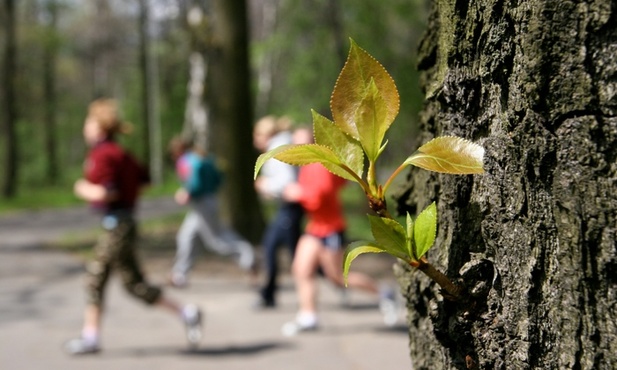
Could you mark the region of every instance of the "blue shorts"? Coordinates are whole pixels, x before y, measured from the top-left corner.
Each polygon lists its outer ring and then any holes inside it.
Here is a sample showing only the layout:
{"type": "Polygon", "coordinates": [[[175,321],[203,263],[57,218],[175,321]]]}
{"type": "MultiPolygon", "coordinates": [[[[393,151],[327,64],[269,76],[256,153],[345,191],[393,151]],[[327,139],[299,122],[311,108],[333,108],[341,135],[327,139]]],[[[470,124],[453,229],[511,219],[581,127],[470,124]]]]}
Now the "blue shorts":
{"type": "Polygon", "coordinates": [[[320,240],[323,246],[327,249],[332,251],[337,252],[343,249],[345,244],[345,234],[344,230],[339,232],[335,232],[324,237],[318,237],[312,234],[311,236],[315,237],[320,240]]]}

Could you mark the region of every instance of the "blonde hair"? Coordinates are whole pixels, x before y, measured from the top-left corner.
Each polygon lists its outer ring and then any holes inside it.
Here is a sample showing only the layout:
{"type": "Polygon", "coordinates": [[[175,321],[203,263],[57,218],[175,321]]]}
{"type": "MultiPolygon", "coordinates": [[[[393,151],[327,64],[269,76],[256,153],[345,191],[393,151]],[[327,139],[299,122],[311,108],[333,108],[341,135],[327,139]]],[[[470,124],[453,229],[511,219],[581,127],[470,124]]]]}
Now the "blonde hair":
{"type": "Polygon", "coordinates": [[[191,145],[190,142],[181,136],[177,135],[179,136],[174,136],[170,141],[168,145],[168,149],[169,153],[173,156],[178,156],[189,149],[191,145]]]}
{"type": "Polygon", "coordinates": [[[292,125],[292,121],[288,116],[277,117],[273,115],[268,115],[263,117],[257,121],[254,127],[254,133],[258,133],[267,137],[271,137],[280,132],[285,131],[290,129],[292,125]]]}
{"type": "Polygon", "coordinates": [[[88,115],[86,120],[91,119],[97,122],[102,131],[110,135],[118,133],[124,134],[128,134],[132,132],[133,127],[130,123],[122,121],[119,117],[117,103],[114,99],[104,98],[103,98],[92,101],[88,108],[88,115]]]}

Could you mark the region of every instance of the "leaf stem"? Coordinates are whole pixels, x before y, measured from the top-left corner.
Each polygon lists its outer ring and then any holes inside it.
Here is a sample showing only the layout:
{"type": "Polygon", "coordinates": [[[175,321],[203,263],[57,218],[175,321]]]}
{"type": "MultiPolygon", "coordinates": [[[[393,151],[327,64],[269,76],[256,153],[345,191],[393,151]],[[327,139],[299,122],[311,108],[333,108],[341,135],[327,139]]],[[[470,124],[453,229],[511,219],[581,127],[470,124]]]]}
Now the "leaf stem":
{"type": "Polygon", "coordinates": [[[348,172],[351,176],[355,178],[357,182],[361,187],[365,193],[366,194],[370,194],[370,189],[367,183],[352,170],[347,166],[343,164],[338,165],[344,170],[348,172]]]}
{"type": "Polygon", "coordinates": [[[410,262],[410,265],[417,268],[438,284],[443,290],[447,292],[449,296],[455,300],[462,300],[462,287],[454,284],[447,276],[440,271],[433,267],[425,258],[418,259],[420,260],[410,262]]]}
{"type": "Polygon", "coordinates": [[[393,181],[400,173],[400,172],[408,166],[408,164],[404,163],[403,163],[393,172],[386,182],[383,187],[383,193],[385,194],[387,190],[393,181]]]}
{"type": "Polygon", "coordinates": [[[369,166],[367,174],[367,181],[372,194],[379,197],[380,196],[377,191],[377,184],[376,177],[375,162],[371,161],[369,161],[369,166]]]}

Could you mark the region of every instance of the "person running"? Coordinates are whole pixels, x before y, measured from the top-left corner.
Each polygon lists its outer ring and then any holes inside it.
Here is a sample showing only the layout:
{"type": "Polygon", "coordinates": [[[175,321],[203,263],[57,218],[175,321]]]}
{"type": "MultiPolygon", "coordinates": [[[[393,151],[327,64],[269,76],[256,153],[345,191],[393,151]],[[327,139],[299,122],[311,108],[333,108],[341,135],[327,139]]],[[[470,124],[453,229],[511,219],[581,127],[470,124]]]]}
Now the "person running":
{"type": "Polygon", "coordinates": [[[170,142],[170,151],[176,162],[176,172],[183,185],[177,190],[175,196],[177,203],[190,205],[190,209],[183,220],[176,237],[177,249],[175,261],[170,279],[173,286],[181,288],[187,285],[187,276],[194,262],[192,250],[195,238],[200,237],[205,247],[209,248],[222,255],[234,255],[240,267],[245,270],[250,271],[255,267],[255,257],[252,245],[242,238],[234,231],[221,223],[220,218],[218,192],[223,180],[222,175],[216,164],[216,158],[211,154],[205,155],[196,149],[190,149],[190,144],[184,139],[177,137],[170,142]]]}
{"type": "Polygon", "coordinates": [[[197,346],[201,338],[202,311],[194,304],[182,305],[164,295],[161,289],[147,282],[136,254],[137,226],[134,213],[140,190],[150,180],[146,170],[125,150],[115,142],[117,134],[128,133],[130,126],[118,119],[117,104],[113,99],[97,99],[90,104],[83,128],[84,139],[90,148],[84,167],[84,177],[75,182],[74,189],[76,196],[88,202],[102,217],[102,230],[99,238],[93,249],[94,258],[87,265],[87,303],[80,337],[66,342],[64,348],[71,355],[91,354],[100,351],[100,337],[105,289],[111,273],[115,270],[120,276],[126,289],[131,295],[149,305],[154,305],[165,309],[178,316],[185,323],[188,342],[193,347],[197,346]]]}
{"type": "MultiPolygon", "coordinates": [[[[259,195],[266,201],[274,202],[276,206],[276,211],[274,216],[268,224],[262,239],[262,244],[265,266],[265,282],[260,291],[259,299],[254,307],[259,308],[272,308],[276,306],[276,295],[278,288],[277,280],[279,271],[277,253],[279,247],[285,245],[288,249],[291,259],[293,259],[295,249],[301,234],[301,225],[304,213],[301,205],[296,202],[286,200],[282,198],[282,192],[286,186],[296,181],[298,168],[271,158],[264,164],[255,182],[255,187],[259,195]]],[[[265,152],[280,146],[292,143],[292,134],[290,130],[290,121],[285,118],[277,118],[273,116],[265,116],[255,124],[253,135],[254,146],[261,152],[265,152]]]]}
{"type": "MultiPolygon", "coordinates": [[[[287,186],[282,196],[289,201],[298,202],[304,207],[308,220],[304,233],[299,240],[292,264],[292,271],[299,303],[299,310],[294,320],[283,325],[282,333],[287,336],[293,336],[300,332],[314,330],[318,328],[317,299],[317,283],[316,274],[321,270],[327,279],[338,287],[344,286],[342,265],[345,245],[345,234],[346,224],[339,192],[346,185],[346,180],[331,173],[321,163],[314,163],[301,167],[298,182],[287,186]]],[[[397,318],[397,310],[394,300],[394,292],[390,289],[379,289],[376,281],[366,274],[351,271],[348,275],[348,287],[362,290],[380,297],[380,307],[384,316],[384,322],[388,325],[395,325],[397,318]]],[[[294,133],[294,143],[305,144],[311,143],[313,138],[311,130],[303,128],[294,133]]]]}

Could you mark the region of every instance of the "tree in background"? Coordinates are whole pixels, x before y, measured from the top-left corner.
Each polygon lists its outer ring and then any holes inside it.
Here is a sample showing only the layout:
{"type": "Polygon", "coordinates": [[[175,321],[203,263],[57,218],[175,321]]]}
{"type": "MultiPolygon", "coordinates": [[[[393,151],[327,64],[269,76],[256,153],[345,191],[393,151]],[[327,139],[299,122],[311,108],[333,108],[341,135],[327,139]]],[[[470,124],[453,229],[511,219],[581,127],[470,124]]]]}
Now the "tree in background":
{"type": "Polygon", "coordinates": [[[397,119],[400,123],[389,134],[390,143],[402,149],[384,155],[383,161],[397,163],[417,146],[413,139],[417,130],[417,115],[421,106],[421,97],[415,65],[416,55],[414,51],[423,31],[426,20],[425,0],[389,0],[381,2],[360,2],[353,0],[320,0],[308,2],[299,0],[251,0],[252,50],[256,98],[256,117],[272,114],[291,116],[296,122],[308,123],[311,119],[308,109],[314,109],[323,114],[329,114],[329,100],[332,89],[347,54],[350,36],[383,63],[398,84],[401,97],[401,112],[397,119]]]}
{"type": "Polygon", "coordinates": [[[210,54],[212,47],[212,39],[211,23],[212,12],[207,2],[193,1],[186,5],[184,13],[185,25],[190,41],[190,53],[188,58],[189,68],[189,79],[187,87],[187,95],[182,134],[186,137],[193,138],[196,146],[206,151],[210,149],[211,135],[209,135],[209,117],[210,111],[208,107],[209,103],[205,97],[206,84],[209,68],[210,54]]]}
{"type": "Polygon", "coordinates": [[[617,10],[613,1],[601,0],[588,3],[556,0],[507,2],[496,0],[480,0],[472,2],[433,1],[428,31],[421,45],[419,62],[426,102],[422,115],[422,143],[436,136],[453,134],[480,142],[485,148],[485,175],[461,177],[446,176],[412,169],[406,189],[398,197],[399,211],[414,213],[436,200],[440,224],[435,246],[428,257],[466,287],[467,300],[450,302],[422,274],[415,274],[400,264],[396,270],[407,300],[411,358],[415,369],[588,369],[605,370],[617,368],[617,247],[617,116],[616,81],[617,10]]]}
{"type": "Polygon", "coordinates": [[[45,28],[47,37],[44,41],[43,64],[43,85],[44,94],[43,98],[44,106],[44,126],[46,161],[46,179],[49,184],[56,184],[59,176],[59,169],[57,145],[57,127],[56,112],[57,108],[56,77],[56,64],[58,45],[57,25],[58,13],[58,3],[54,0],[48,0],[43,5],[43,12],[46,23],[45,28]]]}
{"type": "Polygon", "coordinates": [[[18,158],[17,154],[18,142],[16,133],[17,117],[17,93],[16,74],[17,68],[16,64],[17,52],[16,17],[16,10],[14,0],[4,0],[3,4],[4,10],[3,28],[5,41],[5,46],[3,52],[3,61],[1,78],[3,93],[3,102],[1,111],[2,137],[2,147],[5,148],[3,165],[4,171],[3,176],[2,193],[3,197],[8,198],[15,196],[16,192],[18,172],[18,158]]]}
{"type": "Polygon", "coordinates": [[[143,151],[143,159],[149,163],[150,173],[155,184],[160,184],[163,178],[162,157],[162,147],[160,127],[156,105],[157,86],[156,81],[156,72],[154,66],[155,58],[152,57],[151,52],[150,21],[150,9],[149,0],[139,0],[138,35],[139,33],[139,67],[141,78],[142,135],[143,151]]]}
{"type": "Polygon", "coordinates": [[[226,183],[224,194],[230,219],[234,228],[252,241],[258,240],[263,228],[263,223],[253,183],[252,174],[256,157],[252,142],[253,106],[250,86],[251,78],[249,63],[249,38],[246,0],[238,1],[217,0],[212,3],[212,49],[209,65],[206,98],[211,109],[211,119],[212,150],[227,163],[225,171],[226,183]]]}

